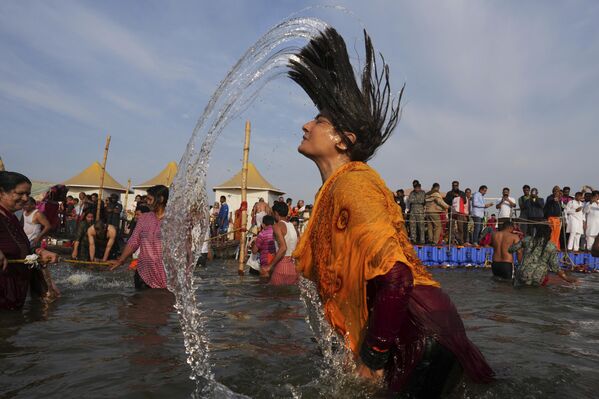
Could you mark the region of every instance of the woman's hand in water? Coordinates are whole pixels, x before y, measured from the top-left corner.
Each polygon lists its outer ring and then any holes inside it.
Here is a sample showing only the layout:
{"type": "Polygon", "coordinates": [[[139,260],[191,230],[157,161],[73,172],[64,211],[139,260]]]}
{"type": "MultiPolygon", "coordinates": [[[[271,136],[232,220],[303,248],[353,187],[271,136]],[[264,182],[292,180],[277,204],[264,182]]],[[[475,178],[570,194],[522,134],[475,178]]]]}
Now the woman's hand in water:
{"type": "Polygon", "coordinates": [[[260,278],[264,278],[267,279],[270,277],[271,265],[268,266],[264,268],[261,268],[260,273],[260,278]]]}
{"type": "Polygon", "coordinates": [[[357,365],[355,372],[358,377],[368,380],[375,383],[379,383],[384,376],[384,369],[377,370],[373,370],[368,367],[360,361],[357,365]]]}

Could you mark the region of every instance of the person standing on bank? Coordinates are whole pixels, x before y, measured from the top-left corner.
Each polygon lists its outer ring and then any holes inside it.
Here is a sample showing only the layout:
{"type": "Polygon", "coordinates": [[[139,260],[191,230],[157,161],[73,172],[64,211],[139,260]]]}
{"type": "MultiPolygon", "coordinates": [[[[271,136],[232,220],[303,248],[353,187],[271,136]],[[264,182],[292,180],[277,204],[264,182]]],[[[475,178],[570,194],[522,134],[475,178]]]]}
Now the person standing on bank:
{"type": "Polygon", "coordinates": [[[576,192],[573,200],[568,201],[565,211],[567,218],[567,232],[569,235],[567,246],[568,251],[579,251],[580,240],[584,232],[584,226],[585,218],[583,202],[583,196],[582,192],[576,192]]]}
{"type": "Polygon", "coordinates": [[[527,234],[529,217],[527,210],[525,205],[527,200],[529,200],[530,196],[530,192],[531,190],[529,185],[524,185],[522,189],[524,194],[518,198],[518,206],[520,211],[519,218],[523,220],[524,223],[519,224],[520,229],[525,235],[527,234]]]}
{"type": "Polygon", "coordinates": [[[305,277],[313,281],[319,293],[325,317],[358,362],[356,372],[360,377],[377,380],[384,376],[390,391],[409,393],[416,397],[437,397],[449,391],[456,383],[452,370],[459,376],[462,367],[474,382],[490,382],[493,377],[493,372],[480,352],[467,337],[461,320],[454,305],[419,260],[408,238],[401,210],[395,202],[393,194],[376,171],[366,163],[389,137],[398,122],[400,94],[397,102],[392,100],[388,64],[377,69],[372,41],[365,31],[366,54],[360,88],[357,81],[343,40],[334,28],[328,28],[290,59],[290,77],[304,89],[318,109],[318,115],[302,127],[304,133],[298,151],[317,165],[323,183],[317,194],[310,223],[302,236],[293,255],[297,261],[297,270],[305,277]]]}
{"type": "Polygon", "coordinates": [[[408,197],[410,230],[410,235],[412,243],[422,245],[425,243],[424,218],[425,196],[425,192],[421,189],[421,185],[419,182],[415,182],[413,186],[413,190],[408,197]]]}
{"type": "Polygon", "coordinates": [[[484,196],[487,191],[487,186],[482,184],[479,188],[478,192],[474,193],[472,201],[472,218],[474,223],[473,240],[473,244],[478,244],[480,240],[480,235],[483,229],[483,221],[485,214],[485,209],[493,206],[493,203],[485,203],[484,196]]]}
{"type": "Polygon", "coordinates": [[[526,234],[530,236],[535,236],[536,232],[536,226],[540,223],[544,221],[544,208],[545,204],[544,199],[539,197],[537,188],[532,188],[530,192],[530,196],[525,202],[524,206],[530,223],[527,227],[527,231],[526,234]]]}
{"type": "Polygon", "coordinates": [[[558,252],[561,248],[560,239],[562,220],[562,204],[561,200],[562,192],[559,186],[555,186],[552,191],[552,195],[548,196],[544,209],[544,215],[548,222],[551,230],[551,235],[550,240],[556,245],[558,252]]]}
{"type": "Polygon", "coordinates": [[[599,191],[593,191],[591,198],[589,202],[585,204],[585,209],[584,209],[586,221],[585,237],[586,241],[586,249],[591,250],[595,242],[599,242],[596,238],[599,233],[599,191]]]}
{"type": "Polygon", "coordinates": [[[140,216],[136,226],[122,253],[117,260],[109,261],[112,265],[111,270],[113,270],[121,265],[138,249],[140,250],[138,260],[138,265],[135,272],[134,279],[135,288],[139,289],[152,288],[166,288],[166,275],[163,263],[161,225],[164,216],[169,194],[168,188],[163,185],[157,185],[147,189],[147,205],[151,210],[151,212],[144,213],[140,216]]]}
{"type": "Polygon", "coordinates": [[[426,193],[426,202],[425,209],[428,231],[428,240],[430,244],[436,245],[440,245],[442,231],[441,214],[444,214],[450,208],[444,201],[439,191],[440,187],[439,183],[434,183],[430,191],[426,193]]]}
{"type": "Polygon", "coordinates": [[[512,216],[513,214],[513,210],[516,206],[515,199],[509,196],[510,192],[509,188],[505,187],[502,191],[502,197],[497,204],[495,208],[499,210],[498,217],[498,222],[500,226],[506,221],[511,221],[512,216]]]}

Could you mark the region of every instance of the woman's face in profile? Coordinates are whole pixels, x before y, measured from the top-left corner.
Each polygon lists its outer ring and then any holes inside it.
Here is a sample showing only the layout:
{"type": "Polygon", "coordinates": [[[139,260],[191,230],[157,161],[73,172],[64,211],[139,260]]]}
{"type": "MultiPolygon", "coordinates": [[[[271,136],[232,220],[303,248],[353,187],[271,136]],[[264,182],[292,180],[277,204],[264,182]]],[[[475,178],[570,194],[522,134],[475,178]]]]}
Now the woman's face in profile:
{"type": "Polygon", "coordinates": [[[329,119],[319,114],[316,118],[303,125],[302,129],[304,133],[300,144],[298,150],[301,154],[311,159],[320,158],[335,157],[339,155],[336,145],[342,140],[329,119]]]}

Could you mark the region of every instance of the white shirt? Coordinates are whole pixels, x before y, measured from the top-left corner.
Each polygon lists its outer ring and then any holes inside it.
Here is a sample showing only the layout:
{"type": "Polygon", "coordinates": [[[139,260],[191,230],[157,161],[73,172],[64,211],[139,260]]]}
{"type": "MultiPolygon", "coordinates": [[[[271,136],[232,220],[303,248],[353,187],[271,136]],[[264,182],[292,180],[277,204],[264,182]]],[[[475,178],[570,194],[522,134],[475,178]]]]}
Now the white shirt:
{"type": "MultiPolygon", "coordinates": [[[[503,198],[497,202],[497,205],[501,205],[499,209],[498,218],[510,218],[512,215],[513,209],[514,209],[509,202],[503,200],[503,198]]],[[[511,197],[508,197],[509,201],[510,201],[515,204],[515,199],[511,197]]]]}
{"type": "Polygon", "coordinates": [[[567,217],[567,232],[572,233],[583,234],[583,223],[585,218],[585,214],[584,210],[576,211],[579,207],[583,207],[583,203],[576,200],[571,200],[566,206],[565,210],[567,217]]]}
{"type": "Polygon", "coordinates": [[[585,234],[588,236],[595,236],[599,234],[599,202],[591,202],[586,205],[584,211],[586,217],[587,225],[585,234]]]}

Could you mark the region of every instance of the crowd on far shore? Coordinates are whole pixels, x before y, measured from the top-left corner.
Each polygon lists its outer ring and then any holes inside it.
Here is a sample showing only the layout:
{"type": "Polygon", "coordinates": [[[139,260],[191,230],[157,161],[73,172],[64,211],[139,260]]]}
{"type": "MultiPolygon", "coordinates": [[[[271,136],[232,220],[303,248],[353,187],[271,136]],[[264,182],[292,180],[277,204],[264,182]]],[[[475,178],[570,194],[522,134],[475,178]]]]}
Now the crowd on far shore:
{"type": "Polygon", "coordinates": [[[522,186],[522,194],[516,199],[508,187],[502,188],[502,196],[496,201],[486,201],[487,186],[481,185],[475,193],[469,187],[462,191],[458,181],[453,181],[451,189],[443,197],[438,183],[434,183],[429,191],[424,191],[419,180],[414,180],[412,189],[408,196],[401,188],[395,192],[396,203],[401,207],[406,217],[406,224],[412,244],[421,244],[440,245],[450,243],[454,245],[489,245],[492,232],[506,220],[513,222],[516,230],[525,235],[534,236],[537,226],[542,224],[549,225],[551,229],[551,241],[560,249],[565,249],[569,251],[590,250],[599,232],[599,191],[586,187],[572,195],[570,187],[554,187],[551,194],[544,198],[539,193],[538,189],[527,185],[522,186]]]}

